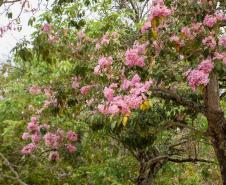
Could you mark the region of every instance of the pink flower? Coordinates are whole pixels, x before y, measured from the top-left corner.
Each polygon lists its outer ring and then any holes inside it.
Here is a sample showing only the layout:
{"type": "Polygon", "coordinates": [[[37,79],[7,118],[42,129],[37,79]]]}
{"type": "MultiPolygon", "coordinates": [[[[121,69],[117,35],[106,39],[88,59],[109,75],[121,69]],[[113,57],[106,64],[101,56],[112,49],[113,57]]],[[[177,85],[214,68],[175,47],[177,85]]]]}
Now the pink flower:
{"type": "Polygon", "coordinates": [[[135,74],[131,80],[131,82],[134,86],[136,83],[140,83],[141,79],[138,74],[135,74]]]}
{"type": "Polygon", "coordinates": [[[117,105],[110,105],[108,108],[108,113],[113,115],[118,113],[119,111],[119,109],[117,105]]]}
{"type": "Polygon", "coordinates": [[[145,33],[147,31],[151,28],[151,23],[148,21],[147,23],[146,21],[141,29],[141,33],[145,33]]]}
{"type": "Polygon", "coordinates": [[[126,60],[125,65],[129,65],[127,66],[131,67],[135,66],[144,67],[145,63],[144,62],[144,58],[143,56],[139,56],[138,53],[137,49],[130,49],[126,51],[126,60]]]}
{"type": "Polygon", "coordinates": [[[224,13],[217,11],[215,14],[216,18],[221,21],[222,21],[226,20],[226,15],[224,13]]]}
{"type": "Polygon", "coordinates": [[[103,114],[107,114],[107,109],[106,111],[105,105],[101,104],[99,104],[97,108],[99,109],[97,110],[103,114]]]}
{"type": "Polygon", "coordinates": [[[48,108],[52,103],[51,101],[47,100],[45,100],[43,106],[44,109],[48,108]]]}
{"type": "Polygon", "coordinates": [[[144,55],[147,47],[148,46],[148,42],[147,42],[143,44],[139,44],[139,42],[135,41],[133,47],[133,49],[136,49],[138,54],[140,55],[144,55]]]}
{"type": "Polygon", "coordinates": [[[180,37],[179,37],[175,35],[171,37],[170,36],[170,41],[174,43],[179,46],[183,46],[185,44],[181,41],[180,37]]]}
{"type": "Polygon", "coordinates": [[[51,97],[53,93],[50,87],[46,87],[48,88],[44,88],[44,93],[48,98],[52,98],[51,97]]]}
{"type": "Polygon", "coordinates": [[[95,47],[98,51],[101,47],[100,43],[98,41],[95,46],[95,47]]]}
{"type": "Polygon", "coordinates": [[[22,134],[22,139],[24,140],[28,140],[30,138],[30,134],[26,132],[22,134]]]}
{"type": "Polygon", "coordinates": [[[37,123],[38,120],[37,117],[33,116],[32,118],[31,116],[31,122],[36,123],[37,123]]]}
{"type": "Polygon", "coordinates": [[[77,77],[73,77],[72,80],[72,88],[75,89],[79,88],[79,78],[77,77]]]}
{"type": "Polygon", "coordinates": [[[83,86],[80,90],[81,94],[86,95],[88,94],[92,86],[88,85],[87,86],[83,86]]]}
{"type": "Polygon", "coordinates": [[[215,51],[214,56],[215,54],[214,61],[215,59],[222,60],[224,65],[226,66],[226,53],[221,53],[216,52],[215,51]]]}
{"type": "Polygon", "coordinates": [[[113,60],[111,56],[109,57],[101,57],[98,62],[99,65],[101,69],[106,68],[112,65],[113,60]]]}
{"type": "Polygon", "coordinates": [[[142,104],[143,100],[141,96],[137,96],[132,94],[133,95],[125,96],[125,100],[127,104],[130,108],[131,109],[138,109],[141,104],[142,104]]]}
{"type": "Polygon", "coordinates": [[[40,143],[38,142],[42,139],[41,138],[40,134],[36,133],[31,136],[32,142],[38,144],[36,143],[40,143]]]}
{"type": "Polygon", "coordinates": [[[70,144],[67,144],[66,147],[67,151],[72,154],[73,153],[77,151],[77,148],[74,146],[70,144]]]}
{"type": "Polygon", "coordinates": [[[94,69],[94,74],[99,75],[106,69],[108,68],[112,65],[113,61],[113,60],[111,56],[109,57],[103,57],[99,58],[98,63],[98,64],[94,69]]]}
{"type": "Polygon", "coordinates": [[[42,92],[40,87],[38,86],[31,86],[29,89],[29,93],[35,95],[37,95],[41,93],[42,92]]]}
{"type": "Polygon", "coordinates": [[[59,36],[55,35],[48,35],[48,41],[53,44],[59,43],[58,42],[59,40],[59,36]]]}
{"type": "Polygon", "coordinates": [[[51,161],[55,161],[59,160],[59,153],[56,151],[51,151],[49,155],[49,160],[51,161]]]}
{"type": "Polygon", "coordinates": [[[27,155],[32,153],[36,148],[37,146],[33,143],[31,143],[27,145],[22,148],[21,152],[23,155],[27,155]]]}
{"type": "Polygon", "coordinates": [[[217,18],[215,16],[211,15],[206,15],[203,22],[204,25],[211,28],[217,23],[217,18]]]}
{"type": "Polygon", "coordinates": [[[221,46],[226,47],[226,35],[223,35],[219,40],[219,45],[221,46]]]}
{"type": "Polygon", "coordinates": [[[199,70],[203,71],[204,73],[208,74],[213,70],[214,66],[211,60],[209,59],[205,59],[207,60],[204,60],[199,64],[198,69],[199,70]]]}
{"type": "Polygon", "coordinates": [[[116,83],[112,83],[109,87],[109,88],[114,89],[118,87],[118,84],[116,83]]]}
{"type": "Polygon", "coordinates": [[[110,39],[108,33],[107,33],[102,37],[101,42],[101,44],[104,45],[108,45],[110,43],[110,39]]]}
{"type": "Polygon", "coordinates": [[[54,147],[54,148],[58,147],[59,143],[59,141],[60,137],[58,135],[48,132],[49,133],[45,134],[44,138],[43,136],[46,145],[50,147],[54,147]]]}
{"type": "Polygon", "coordinates": [[[192,36],[190,28],[186,27],[184,27],[181,29],[181,33],[183,33],[186,37],[191,38],[192,38],[192,36]]]}
{"type": "Polygon", "coordinates": [[[50,24],[46,23],[42,26],[42,30],[43,32],[47,32],[47,33],[51,31],[52,27],[50,24]]]}
{"type": "Polygon", "coordinates": [[[89,106],[91,106],[94,101],[94,99],[89,99],[91,100],[86,100],[86,104],[89,106]]]}
{"type": "Polygon", "coordinates": [[[156,17],[166,17],[170,15],[172,14],[170,13],[172,13],[170,9],[169,9],[162,3],[158,3],[150,9],[149,19],[151,20],[156,17]]]}
{"type": "Polygon", "coordinates": [[[194,91],[195,91],[197,86],[202,85],[206,86],[207,85],[209,81],[208,76],[209,76],[208,74],[201,70],[193,69],[195,70],[191,70],[187,72],[187,78],[189,85],[192,89],[194,91]]]}
{"type": "Polygon", "coordinates": [[[118,32],[112,32],[111,35],[113,39],[118,39],[119,35],[118,32]]]}
{"type": "Polygon", "coordinates": [[[114,90],[110,88],[106,87],[104,89],[104,97],[109,101],[111,101],[113,98],[114,94],[114,90]]]}
{"type": "Polygon", "coordinates": [[[99,75],[101,74],[101,69],[100,65],[97,65],[94,69],[94,74],[99,75]]]}
{"type": "Polygon", "coordinates": [[[132,82],[126,79],[124,80],[123,81],[121,87],[123,90],[127,90],[132,84],[132,82]]]}
{"type": "Polygon", "coordinates": [[[75,132],[71,131],[68,131],[67,134],[67,139],[70,141],[77,141],[78,140],[78,136],[75,132]]]}
{"type": "Polygon", "coordinates": [[[27,126],[27,129],[31,132],[35,132],[39,131],[39,127],[37,123],[35,122],[29,122],[27,126]]]}
{"type": "Polygon", "coordinates": [[[203,45],[204,45],[212,49],[215,49],[216,45],[216,42],[213,36],[210,36],[206,37],[206,38],[202,40],[203,45]]]}

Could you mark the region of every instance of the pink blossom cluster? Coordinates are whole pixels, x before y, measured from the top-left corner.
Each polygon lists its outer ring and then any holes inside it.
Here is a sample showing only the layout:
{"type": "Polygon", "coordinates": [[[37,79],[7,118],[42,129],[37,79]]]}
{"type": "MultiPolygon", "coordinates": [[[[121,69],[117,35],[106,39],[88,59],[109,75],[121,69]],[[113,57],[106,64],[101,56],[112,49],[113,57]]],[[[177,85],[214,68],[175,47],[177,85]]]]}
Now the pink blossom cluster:
{"type": "Polygon", "coordinates": [[[226,49],[226,34],[222,36],[221,36],[219,40],[219,45],[225,47],[226,49]]]}
{"type": "Polygon", "coordinates": [[[159,1],[154,1],[154,7],[153,5],[150,9],[149,16],[149,20],[151,21],[156,17],[166,17],[170,15],[171,15],[172,11],[169,9],[164,5],[164,1],[162,0],[157,0],[159,1]]]}
{"type": "Polygon", "coordinates": [[[143,102],[146,98],[145,94],[149,89],[153,82],[151,80],[147,81],[144,83],[142,83],[140,78],[136,73],[131,80],[124,79],[119,89],[117,89],[120,92],[127,92],[126,95],[116,95],[116,90],[117,86],[116,84],[113,84],[108,87],[105,87],[103,92],[105,97],[107,101],[103,104],[99,104],[98,107],[99,112],[106,115],[113,115],[121,113],[122,114],[127,115],[131,114],[131,110],[138,109],[143,102]]]}
{"type": "Polygon", "coordinates": [[[206,86],[208,84],[209,80],[209,73],[213,70],[214,66],[211,59],[206,59],[201,62],[197,68],[197,69],[190,70],[186,72],[187,80],[189,84],[193,91],[195,91],[197,86],[202,85],[206,86]]]}
{"type": "Polygon", "coordinates": [[[157,17],[160,18],[165,17],[169,17],[167,16],[171,15],[172,11],[166,7],[163,0],[156,0],[152,1],[153,5],[150,9],[150,10],[149,14],[148,19],[144,24],[141,29],[141,33],[144,33],[150,29],[152,25],[151,24],[152,20],[157,17]]]}
{"type": "Polygon", "coordinates": [[[92,85],[88,85],[81,87],[80,91],[82,93],[80,94],[87,95],[88,94],[92,87],[92,85]]]}
{"type": "Polygon", "coordinates": [[[53,44],[57,44],[59,42],[60,38],[60,33],[59,31],[55,33],[53,29],[53,25],[46,23],[42,25],[41,30],[45,33],[46,33],[48,37],[48,41],[53,44]]]}
{"type": "Polygon", "coordinates": [[[115,41],[117,40],[119,36],[118,32],[114,32],[110,33],[108,32],[104,34],[102,38],[98,41],[96,43],[96,49],[98,50],[102,47],[100,46],[104,46],[109,45],[111,40],[115,41]]]}
{"type": "Polygon", "coordinates": [[[34,143],[31,143],[29,144],[24,147],[23,148],[21,151],[22,154],[25,155],[31,154],[37,147],[34,143]]]}
{"type": "Polygon", "coordinates": [[[130,67],[136,66],[143,67],[145,66],[145,61],[144,63],[145,59],[144,56],[148,43],[140,44],[137,42],[136,41],[132,49],[128,49],[125,54],[126,58],[125,65],[129,66],[130,67]]]}
{"type": "Polygon", "coordinates": [[[222,53],[216,52],[215,52],[214,56],[215,54],[214,60],[218,59],[216,60],[222,60],[223,63],[226,67],[226,53],[222,53]]]}
{"type": "Polygon", "coordinates": [[[56,105],[56,100],[54,96],[54,92],[52,91],[50,87],[47,87],[43,89],[43,92],[44,94],[47,98],[44,102],[42,107],[35,113],[40,114],[51,105],[56,105]]]}
{"type": "Polygon", "coordinates": [[[199,34],[203,32],[204,32],[204,28],[202,24],[203,23],[192,23],[192,24],[188,26],[182,27],[181,32],[183,35],[189,39],[193,39],[199,34]]]}
{"type": "Polygon", "coordinates": [[[52,29],[52,25],[47,23],[43,24],[41,29],[43,32],[50,33],[52,29]]]}
{"type": "Polygon", "coordinates": [[[216,41],[214,37],[211,35],[207,37],[202,40],[202,43],[203,45],[208,47],[212,49],[215,49],[216,45],[216,41]]]}
{"type": "Polygon", "coordinates": [[[76,76],[74,77],[72,77],[72,85],[71,83],[72,88],[76,90],[77,89],[79,88],[80,84],[80,78],[76,76]]]}
{"type": "Polygon", "coordinates": [[[41,87],[33,85],[34,86],[29,87],[29,93],[35,95],[41,94],[42,92],[42,91],[41,87]]]}
{"type": "Polygon", "coordinates": [[[226,20],[226,16],[223,12],[217,11],[215,13],[216,18],[220,21],[225,21],[226,20]]]}
{"type": "Polygon", "coordinates": [[[98,64],[94,69],[94,74],[99,75],[103,72],[107,72],[105,71],[112,65],[113,61],[112,57],[110,56],[108,57],[103,57],[99,58],[98,63],[98,64]]]}
{"type": "Polygon", "coordinates": [[[53,44],[57,44],[58,43],[60,39],[58,35],[54,34],[56,35],[52,34],[49,34],[48,37],[48,41],[53,44]]]}
{"type": "Polygon", "coordinates": [[[61,147],[65,148],[69,153],[73,153],[76,152],[77,148],[72,144],[77,141],[78,141],[78,135],[74,132],[70,130],[65,134],[63,130],[59,129],[58,128],[56,132],[49,132],[50,126],[46,124],[39,125],[38,122],[37,117],[32,117],[30,122],[28,123],[27,128],[27,132],[22,133],[22,139],[25,140],[31,140],[31,143],[30,143],[22,148],[21,153],[24,155],[29,155],[39,147],[37,146],[42,144],[42,140],[45,145],[45,146],[49,147],[51,151],[49,155],[49,158],[54,161],[59,159],[59,154],[57,150],[61,147]],[[45,129],[46,134],[41,134],[41,130],[45,129]],[[67,142],[67,144],[63,143],[67,142]]]}
{"type": "Polygon", "coordinates": [[[145,22],[141,29],[141,33],[145,33],[147,31],[151,28],[151,23],[152,22],[148,21],[146,22],[145,22]]]}
{"type": "Polygon", "coordinates": [[[46,24],[42,25],[41,30],[48,35],[48,41],[53,44],[57,44],[58,43],[60,39],[59,35],[59,31],[58,33],[54,33],[53,30],[53,26],[51,24],[45,23],[46,24]]]}
{"type": "Polygon", "coordinates": [[[40,125],[38,123],[37,117],[32,117],[30,122],[27,125],[27,131],[29,131],[22,134],[22,139],[25,140],[31,139],[32,143],[29,144],[24,147],[23,148],[21,151],[22,154],[27,155],[34,151],[37,147],[36,144],[41,140],[40,125]]]}
{"type": "Polygon", "coordinates": [[[170,41],[176,44],[176,45],[181,47],[184,46],[184,42],[180,39],[181,38],[175,35],[174,35],[170,37],[170,41]]]}
{"type": "Polygon", "coordinates": [[[203,22],[204,25],[210,28],[214,27],[214,26],[218,21],[222,21],[226,20],[226,15],[223,13],[218,11],[213,15],[206,15],[203,22]]]}
{"type": "Polygon", "coordinates": [[[44,93],[44,95],[48,97],[49,98],[51,98],[53,95],[53,93],[50,87],[41,88],[40,86],[34,85],[30,87],[29,88],[29,93],[33,95],[38,95],[44,93]]]}
{"type": "Polygon", "coordinates": [[[211,28],[216,24],[218,20],[216,16],[214,15],[206,15],[203,22],[204,25],[211,28]]]}

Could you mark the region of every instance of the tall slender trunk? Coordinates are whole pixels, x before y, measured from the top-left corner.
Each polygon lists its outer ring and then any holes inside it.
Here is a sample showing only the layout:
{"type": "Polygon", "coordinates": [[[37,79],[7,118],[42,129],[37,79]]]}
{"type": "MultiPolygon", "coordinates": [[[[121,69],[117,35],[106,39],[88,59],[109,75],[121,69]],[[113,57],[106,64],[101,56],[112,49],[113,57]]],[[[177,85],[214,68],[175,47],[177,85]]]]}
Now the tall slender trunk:
{"type": "Polygon", "coordinates": [[[210,80],[208,85],[207,86],[205,94],[205,105],[207,109],[206,118],[207,116],[208,124],[208,130],[211,137],[211,139],[219,164],[221,172],[222,179],[223,185],[226,185],[226,119],[225,121],[224,113],[220,106],[219,87],[217,75],[212,72],[210,75],[210,80]]]}

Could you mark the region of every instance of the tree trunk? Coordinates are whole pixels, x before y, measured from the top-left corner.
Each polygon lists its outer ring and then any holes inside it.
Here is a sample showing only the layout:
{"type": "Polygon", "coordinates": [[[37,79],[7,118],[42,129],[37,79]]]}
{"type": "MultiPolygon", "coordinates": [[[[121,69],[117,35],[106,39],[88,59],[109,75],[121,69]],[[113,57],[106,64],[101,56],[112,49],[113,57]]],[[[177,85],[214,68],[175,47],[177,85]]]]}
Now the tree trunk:
{"type": "Polygon", "coordinates": [[[154,180],[157,173],[161,168],[163,164],[162,162],[157,162],[153,164],[150,166],[147,165],[147,162],[142,162],[141,161],[139,174],[136,185],[152,185],[154,184],[154,180]]]}
{"type": "Polygon", "coordinates": [[[218,160],[221,172],[222,179],[223,185],[226,185],[226,121],[224,115],[224,113],[220,106],[219,87],[217,76],[212,72],[210,75],[210,79],[209,83],[206,88],[205,97],[205,105],[207,109],[206,115],[208,122],[208,131],[212,139],[212,143],[218,160]]]}
{"type": "MultiPolygon", "coordinates": [[[[221,172],[222,181],[223,185],[226,185],[226,156],[225,149],[221,149],[221,147],[218,147],[222,144],[220,143],[214,143],[214,147],[215,151],[219,164],[221,172]]],[[[224,145],[225,143],[226,141],[224,141],[224,145]]]]}

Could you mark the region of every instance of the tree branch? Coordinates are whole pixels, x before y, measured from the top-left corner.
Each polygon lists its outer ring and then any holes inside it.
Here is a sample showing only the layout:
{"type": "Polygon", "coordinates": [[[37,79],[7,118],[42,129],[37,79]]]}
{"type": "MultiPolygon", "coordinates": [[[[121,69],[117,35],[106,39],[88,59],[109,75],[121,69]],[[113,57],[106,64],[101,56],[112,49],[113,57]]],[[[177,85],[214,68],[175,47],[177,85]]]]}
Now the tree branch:
{"type": "Polygon", "coordinates": [[[168,162],[169,161],[177,163],[182,163],[189,162],[194,163],[199,162],[210,163],[217,164],[213,161],[212,161],[204,159],[200,159],[190,158],[180,159],[172,158],[168,158],[168,162]]]}
{"type": "Polygon", "coordinates": [[[3,1],[2,4],[14,3],[22,1],[20,0],[12,0],[10,1],[3,1]]]}
{"type": "Polygon", "coordinates": [[[192,163],[199,162],[212,163],[217,164],[213,161],[212,161],[204,159],[187,158],[181,159],[171,157],[166,155],[167,156],[159,156],[152,159],[147,162],[147,166],[149,167],[155,163],[163,160],[168,161],[174,162],[177,163],[181,163],[190,162],[192,163]]]}
{"type": "Polygon", "coordinates": [[[205,114],[206,112],[206,110],[204,106],[194,102],[186,98],[179,95],[178,94],[178,93],[168,89],[153,88],[151,89],[152,95],[152,96],[162,98],[166,100],[171,100],[180,105],[184,106],[189,109],[198,113],[202,113],[205,114]]]}
{"type": "Polygon", "coordinates": [[[10,176],[10,178],[16,180],[18,182],[22,185],[29,185],[27,184],[20,179],[19,175],[12,166],[11,164],[5,156],[1,153],[0,152],[0,157],[3,159],[5,164],[15,176],[15,177],[10,176]]]}

